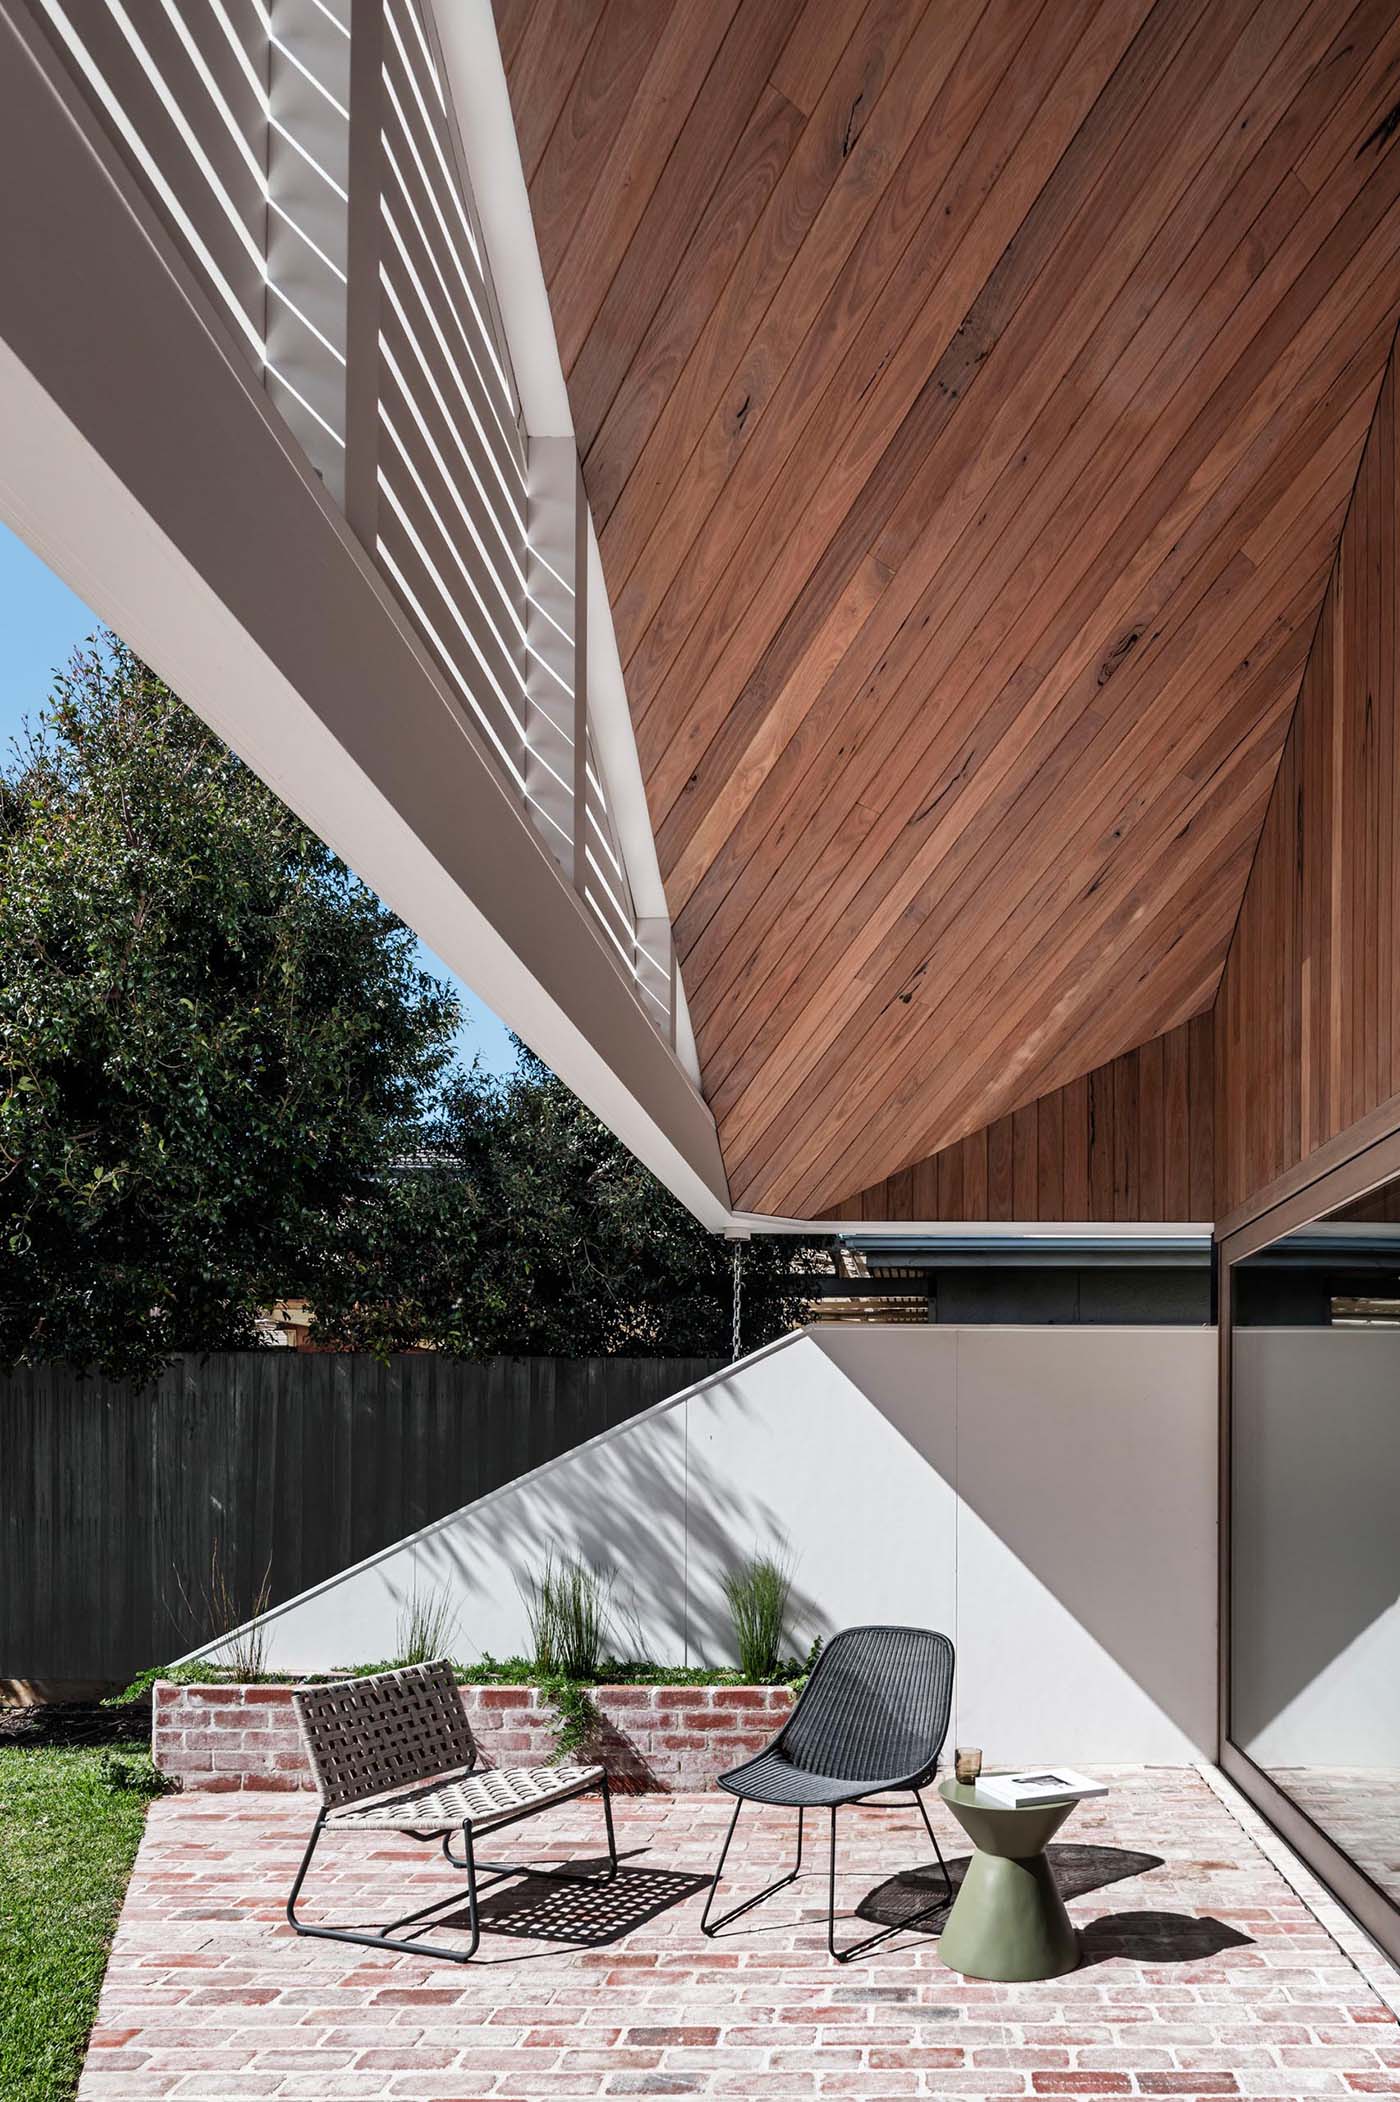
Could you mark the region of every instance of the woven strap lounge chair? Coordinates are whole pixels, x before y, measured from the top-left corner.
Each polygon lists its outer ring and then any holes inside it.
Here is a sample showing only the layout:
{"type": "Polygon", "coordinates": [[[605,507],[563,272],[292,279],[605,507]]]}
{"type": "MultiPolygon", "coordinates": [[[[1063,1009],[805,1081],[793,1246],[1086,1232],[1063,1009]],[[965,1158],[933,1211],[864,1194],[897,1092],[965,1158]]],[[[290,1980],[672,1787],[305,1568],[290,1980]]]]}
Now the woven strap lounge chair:
{"type": "Polygon", "coordinates": [[[533,1769],[477,1769],[477,1749],[449,1663],[442,1661],[296,1691],[292,1700],[320,1796],[320,1810],[285,1908],[288,1922],[297,1933],[464,1962],[476,1953],[480,1937],[479,1897],[483,1872],[494,1881],[525,1874],[572,1882],[607,1883],[617,1874],[617,1856],[607,1775],[603,1767],[570,1765],[533,1769]],[[398,1831],[424,1841],[440,1840],[445,1859],[465,1872],[469,1944],[464,1950],[424,1946],[418,1937],[430,1931],[433,1915],[461,1899],[455,1890],[375,1931],[304,1923],[295,1908],[317,1844],[326,1833],[398,1831]],[[592,1873],[481,1861],[475,1840],[593,1789],[602,1794],[608,1853],[607,1870],[592,1873]],[[462,1856],[452,1853],[451,1839],[461,1831],[462,1856]]]}
{"type": "Polygon", "coordinates": [[[952,1895],[951,1882],[920,1792],[934,1777],[949,1724],[954,1662],[953,1644],[943,1633],[908,1627],[864,1626],[839,1632],[827,1644],[787,1723],[769,1746],[750,1761],[720,1776],[718,1785],[738,1798],[702,1918],[702,1930],[710,1936],[794,1881],[801,1870],[804,1819],[807,1809],[830,1811],[827,1941],[830,1954],[840,1963],[867,1952],[889,1936],[916,1925],[947,1904],[952,1895]],[[836,1810],[891,1792],[912,1794],[935,1853],[944,1888],[931,1904],[842,1950],[835,1940],[836,1810]],[[746,1802],[797,1808],[797,1856],[790,1873],[713,1920],[710,1915],[739,1818],[746,1802]]]}

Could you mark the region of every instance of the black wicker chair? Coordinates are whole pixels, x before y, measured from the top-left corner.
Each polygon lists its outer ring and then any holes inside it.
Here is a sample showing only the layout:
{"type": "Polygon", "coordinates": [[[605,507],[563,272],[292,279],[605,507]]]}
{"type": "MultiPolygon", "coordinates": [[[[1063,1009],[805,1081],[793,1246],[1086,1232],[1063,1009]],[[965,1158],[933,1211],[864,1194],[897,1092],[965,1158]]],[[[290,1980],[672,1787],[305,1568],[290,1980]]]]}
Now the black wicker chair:
{"type": "Polygon", "coordinates": [[[949,1724],[954,1664],[953,1643],[942,1633],[909,1627],[865,1626],[842,1631],[828,1642],[787,1723],[770,1745],[753,1759],[719,1777],[718,1785],[738,1798],[702,1916],[702,1931],[711,1936],[795,1880],[801,1869],[805,1809],[829,1809],[828,1948],[839,1963],[865,1953],[893,1934],[916,1925],[947,1904],[952,1895],[951,1882],[920,1791],[934,1776],[949,1724]],[[944,1890],[933,1903],[840,1951],[835,1942],[836,1822],[837,1808],[891,1792],[913,1794],[943,1876],[944,1890]],[[713,1920],[710,1915],[731,1843],[745,1802],[794,1807],[798,1810],[797,1857],[791,1872],[713,1920]]]}

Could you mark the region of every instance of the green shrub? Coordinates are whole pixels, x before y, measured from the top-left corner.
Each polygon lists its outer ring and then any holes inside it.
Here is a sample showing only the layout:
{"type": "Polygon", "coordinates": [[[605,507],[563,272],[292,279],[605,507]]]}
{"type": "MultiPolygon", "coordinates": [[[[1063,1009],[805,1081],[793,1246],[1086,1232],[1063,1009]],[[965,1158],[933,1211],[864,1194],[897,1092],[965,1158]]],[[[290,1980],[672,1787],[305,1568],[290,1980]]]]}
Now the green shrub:
{"type": "Polygon", "coordinates": [[[148,1752],[143,1749],[127,1756],[109,1750],[102,1753],[98,1765],[98,1776],[109,1789],[137,1795],[148,1801],[177,1790],[177,1782],[156,1769],[148,1752]]]}
{"type": "Polygon", "coordinates": [[[778,1672],[784,1640],[792,1573],[790,1564],[770,1556],[754,1556],[724,1577],[724,1590],[729,1609],[740,1669],[745,1678],[757,1682],[772,1678],[778,1672]]]}
{"type": "Polygon", "coordinates": [[[551,1763],[563,1764],[582,1759],[602,1719],[596,1702],[586,1685],[561,1675],[539,1679],[537,1691],[554,1711],[555,1744],[551,1763]]]}

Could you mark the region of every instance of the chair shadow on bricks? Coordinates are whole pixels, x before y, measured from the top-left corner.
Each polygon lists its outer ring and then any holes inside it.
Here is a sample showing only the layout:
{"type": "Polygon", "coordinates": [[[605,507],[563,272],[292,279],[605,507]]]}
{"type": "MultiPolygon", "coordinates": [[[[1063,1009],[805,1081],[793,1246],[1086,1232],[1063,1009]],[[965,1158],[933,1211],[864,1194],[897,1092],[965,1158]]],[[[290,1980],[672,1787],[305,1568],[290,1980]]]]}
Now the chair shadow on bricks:
{"type": "MultiPolygon", "coordinates": [[[[609,1946],[709,1886],[709,1877],[632,1864],[622,1861],[614,1880],[608,1884],[548,1880],[526,1874],[482,1898],[480,1913],[482,1933],[589,1949],[609,1946]]],[[[434,1924],[449,1927],[465,1924],[465,1913],[446,1912],[434,1924]]],[[[571,1863],[582,1875],[606,1865],[604,1861],[571,1863]]]]}

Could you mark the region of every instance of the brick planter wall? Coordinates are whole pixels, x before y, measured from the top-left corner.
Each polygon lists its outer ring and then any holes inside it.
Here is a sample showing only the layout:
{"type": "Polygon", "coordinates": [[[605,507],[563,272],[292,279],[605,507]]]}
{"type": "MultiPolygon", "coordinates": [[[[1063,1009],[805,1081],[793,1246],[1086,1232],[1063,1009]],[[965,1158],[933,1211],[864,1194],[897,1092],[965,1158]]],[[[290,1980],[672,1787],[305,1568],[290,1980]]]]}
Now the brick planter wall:
{"type": "MultiPolygon", "coordinates": [[[[593,1688],[604,1723],[587,1757],[602,1761],[619,1786],[639,1790],[688,1791],[712,1787],[717,1774],[749,1757],[770,1740],[791,1708],[787,1688],[746,1686],[701,1688],[663,1686],[593,1688]]],[[[152,1750],[156,1766],[188,1790],[290,1790],[312,1787],[312,1778],[298,1736],[289,1686],[187,1686],[160,1682],[154,1689],[152,1750]]],[[[461,1696],[485,1765],[547,1765],[555,1746],[555,1715],[530,1686],[462,1687],[461,1696]]]]}

